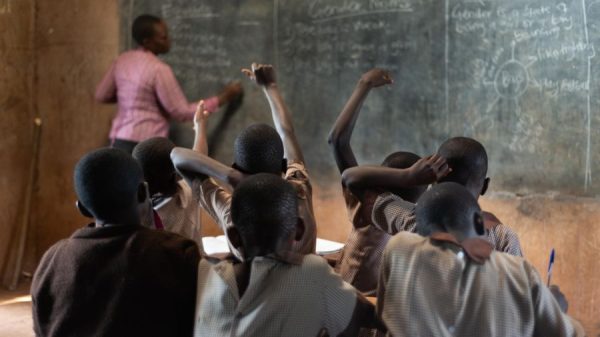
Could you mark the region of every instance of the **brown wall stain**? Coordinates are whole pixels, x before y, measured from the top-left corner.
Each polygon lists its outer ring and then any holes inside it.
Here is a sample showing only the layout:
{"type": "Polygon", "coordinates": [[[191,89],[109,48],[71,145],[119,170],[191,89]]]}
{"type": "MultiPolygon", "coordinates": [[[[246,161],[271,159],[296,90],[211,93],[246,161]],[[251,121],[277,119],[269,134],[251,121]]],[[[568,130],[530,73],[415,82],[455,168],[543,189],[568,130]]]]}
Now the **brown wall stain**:
{"type": "Polygon", "coordinates": [[[3,269],[10,244],[10,239],[15,229],[21,225],[25,192],[28,176],[28,170],[31,154],[31,142],[33,127],[32,91],[33,71],[33,0],[21,0],[23,1],[0,2],[0,79],[0,114],[2,118],[0,125],[0,152],[2,156],[0,162],[0,203],[4,209],[0,212],[0,270],[3,269]]]}
{"type": "Polygon", "coordinates": [[[105,145],[112,116],[115,110],[114,106],[105,106],[95,103],[93,97],[95,87],[118,53],[118,22],[117,1],[88,1],[55,0],[38,2],[36,14],[37,80],[37,102],[39,113],[44,123],[40,161],[39,189],[36,200],[38,207],[34,221],[39,256],[56,241],[69,235],[87,221],[79,215],[74,205],[76,199],[72,183],[73,168],[81,156],[91,150],[105,145]]]}

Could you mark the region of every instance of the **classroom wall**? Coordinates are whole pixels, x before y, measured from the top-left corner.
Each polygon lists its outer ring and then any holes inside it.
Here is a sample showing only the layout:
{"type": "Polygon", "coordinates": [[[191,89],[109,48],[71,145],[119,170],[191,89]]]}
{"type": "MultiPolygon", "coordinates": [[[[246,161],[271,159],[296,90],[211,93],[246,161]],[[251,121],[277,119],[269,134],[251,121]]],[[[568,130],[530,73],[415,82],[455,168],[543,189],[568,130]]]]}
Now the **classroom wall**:
{"type": "Polygon", "coordinates": [[[44,123],[40,161],[39,189],[36,195],[37,210],[33,220],[39,257],[48,247],[61,238],[67,237],[87,221],[78,214],[74,204],[76,199],[72,183],[73,168],[80,157],[91,149],[105,145],[114,107],[96,104],[93,99],[95,86],[118,52],[118,28],[117,1],[38,0],[36,14],[36,47],[37,51],[36,78],[36,100],[39,114],[44,123]]]}
{"type": "MultiPolygon", "coordinates": [[[[0,55],[3,63],[0,69],[0,109],[2,113],[0,148],[2,152],[0,187],[0,203],[4,209],[0,213],[0,264],[7,248],[9,234],[18,219],[30,152],[31,120],[36,113],[42,117],[44,125],[32,223],[34,236],[37,259],[51,245],[85,223],[74,207],[75,196],[72,187],[72,172],[74,164],[86,152],[104,144],[114,108],[93,103],[93,90],[111,61],[118,54],[118,29],[117,0],[94,1],[62,0],[0,0],[0,55]],[[5,3],[11,3],[11,13],[2,10],[5,3]],[[35,44],[31,40],[35,21],[35,44]]],[[[492,184],[492,195],[481,200],[482,205],[516,230],[520,236],[526,257],[534,264],[544,277],[550,247],[558,249],[554,280],[566,294],[571,304],[570,313],[583,322],[590,336],[600,334],[600,290],[597,286],[600,282],[600,199],[552,195],[518,196],[495,191],[492,184]]],[[[343,242],[350,230],[338,182],[333,182],[328,186],[315,186],[315,209],[319,224],[319,236],[343,242]]],[[[205,233],[213,235],[219,233],[214,225],[205,220],[205,233]]]]}
{"type": "Polygon", "coordinates": [[[2,156],[0,162],[0,204],[3,208],[0,212],[0,271],[4,267],[10,243],[10,238],[16,226],[22,220],[22,208],[27,176],[27,168],[29,163],[32,131],[33,107],[32,102],[33,82],[33,0],[0,0],[0,57],[0,113],[1,117],[0,128],[0,152],[2,156]]]}

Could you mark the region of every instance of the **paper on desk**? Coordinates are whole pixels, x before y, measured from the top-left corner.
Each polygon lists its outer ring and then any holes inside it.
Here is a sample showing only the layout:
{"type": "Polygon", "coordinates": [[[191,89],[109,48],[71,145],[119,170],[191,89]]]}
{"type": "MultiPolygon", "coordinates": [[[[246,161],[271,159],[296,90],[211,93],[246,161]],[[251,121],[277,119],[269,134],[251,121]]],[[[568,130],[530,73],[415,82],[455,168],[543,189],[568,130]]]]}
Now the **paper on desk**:
{"type": "MultiPolygon", "coordinates": [[[[230,252],[226,237],[223,235],[215,237],[203,237],[202,240],[205,252],[208,255],[229,253],[230,252]]],[[[322,255],[332,254],[341,251],[344,246],[344,244],[337,242],[324,239],[317,238],[316,246],[316,250],[317,254],[322,255]]]]}

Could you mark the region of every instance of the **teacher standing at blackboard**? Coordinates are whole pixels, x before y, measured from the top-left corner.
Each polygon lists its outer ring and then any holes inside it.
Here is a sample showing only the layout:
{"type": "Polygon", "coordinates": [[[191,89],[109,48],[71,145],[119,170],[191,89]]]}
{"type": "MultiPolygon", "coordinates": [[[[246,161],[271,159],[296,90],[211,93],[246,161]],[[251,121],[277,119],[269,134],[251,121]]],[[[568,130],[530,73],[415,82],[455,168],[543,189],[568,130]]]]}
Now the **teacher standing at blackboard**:
{"type": "MultiPolygon", "coordinates": [[[[165,22],[160,18],[149,15],[141,15],[135,19],[132,28],[132,35],[139,47],[123,53],[116,59],[96,89],[95,100],[104,103],[118,103],[118,111],[113,120],[109,137],[111,146],[131,153],[136,144],[146,139],[157,136],[168,137],[169,119],[181,121],[191,120],[194,115],[198,102],[188,103],[169,65],[160,60],[156,55],[165,54],[170,50],[170,40],[165,22]]],[[[213,113],[219,106],[229,102],[241,94],[242,90],[240,83],[229,83],[219,95],[204,99],[205,110],[213,113]]]]}

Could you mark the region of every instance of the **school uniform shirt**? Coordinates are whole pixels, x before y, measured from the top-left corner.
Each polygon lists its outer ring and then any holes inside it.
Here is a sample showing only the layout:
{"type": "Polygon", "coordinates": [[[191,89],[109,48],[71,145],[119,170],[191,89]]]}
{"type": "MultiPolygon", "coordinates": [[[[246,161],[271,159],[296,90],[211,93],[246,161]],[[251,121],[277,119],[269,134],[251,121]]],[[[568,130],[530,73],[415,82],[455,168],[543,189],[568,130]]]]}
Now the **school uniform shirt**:
{"type": "MultiPolygon", "coordinates": [[[[295,243],[291,251],[302,254],[308,254],[315,253],[317,232],[312,203],[312,188],[307,171],[302,163],[296,162],[288,163],[288,167],[285,175],[285,179],[290,182],[297,192],[298,204],[298,215],[304,221],[305,231],[302,239],[295,243]]],[[[193,193],[197,196],[201,205],[226,234],[226,230],[233,225],[231,219],[230,211],[231,201],[231,191],[227,190],[222,187],[212,179],[195,179],[192,184],[193,193]]],[[[230,243],[229,246],[232,254],[241,260],[241,254],[230,243]]]]}
{"type": "MultiPolygon", "coordinates": [[[[197,106],[197,102],[189,103],[185,97],[170,67],[151,52],[143,48],[139,48],[122,53],[115,61],[96,88],[95,97],[97,101],[107,103],[117,103],[118,111],[112,122],[109,138],[140,142],[152,137],[167,137],[169,128],[168,118],[180,121],[192,120],[197,106]]],[[[204,99],[205,109],[211,112],[217,111],[218,105],[218,97],[204,99]]]]}
{"type": "Polygon", "coordinates": [[[44,255],[34,275],[31,288],[34,332],[38,336],[74,336],[192,336],[193,328],[197,272],[199,257],[198,249],[195,243],[172,233],[154,230],[139,226],[116,226],[96,227],[92,224],[87,227],[77,230],[72,236],[53,245],[44,255]]]}
{"type": "Polygon", "coordinates": [[[404,336],[523,337],[536,336],[543,337],[584,336],[581,325],[562,312],[550,291],[544,284],[535,269],[522,258],[494,251],[483,264],[477,264],[455,243],[437,241],[408,232],[403,232],[393,236],[384,252],[378,295],[378,313],[386,325],[390,336],[404,336]]]}
{"type": "Polygon", "coordinates": [[[163,224],[165,230],[176,233],[182,236],[195,241],[198,245],[202,253],[203,250],[201,232],[200,211],[198,200],[195,200],[192,195],[192,190],[183,179],[178,182],[177,192],[171,197],[158,201],[154,206],[155,211],[157,212],[163,224]]]}
{"type": "MultiPolygon", "coordinates": [[[[417,226],[415,210],[416,205],[403,199],[392,193],[388,192],[384,192],[377,197],[374,203],[371,220],[375,226],[392,235],[404,231],[413,232],[417,232],[417,226]]],[[[497,224],[485,228],[485,238],[493,245],[495,250],[517,256],[523,256],[520,242],[516,233],[508,226],[501,224],[497,224]]]]}
{"type": "Polygon", "coordinates": [[[323,329],[327,330],[329,336],[337,336],[348,327],[356,305],[357,297],[356,290],[342,280],[331,268],[323,258],[313,255],[288,254],[286,258],[270,256],[257,257],[252,260],[249,283],[243,295],[239,295],[235,274],[232,261],[226,260],[214,265],[207,261],[201,261],[198,271],[198,284],[194,333],[195,337],[243,336],[244,337],[317,336],[323,329]]]}
{"type": "Polygon", "coordinates": [[[343,191],[347,210],[352,225],[352,229],[347,240],[336,266],[336,271],[340,274],[343,279],[368,296],[375,296],[379,274],[379,269],[384,248],[391,236],[371,224],[370,215],[365,213],[370,207],[364,207],[362,202],[347,189],[345,187],[343,191]]]}

